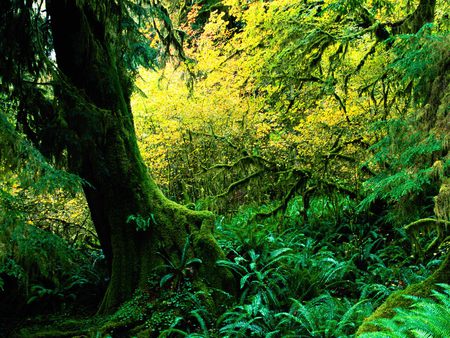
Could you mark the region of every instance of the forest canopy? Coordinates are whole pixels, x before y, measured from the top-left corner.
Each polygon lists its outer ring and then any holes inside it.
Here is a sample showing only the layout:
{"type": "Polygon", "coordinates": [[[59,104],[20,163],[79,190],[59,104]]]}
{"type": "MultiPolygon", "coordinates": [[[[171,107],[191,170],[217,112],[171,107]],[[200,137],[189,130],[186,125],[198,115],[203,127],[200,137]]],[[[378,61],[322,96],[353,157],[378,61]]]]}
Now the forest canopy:
{"type": "Polygon", "coordinates": [[[185,0],[143,1],[101,0],[27,1],[5,0],[0,8],[0,336],[17,336],[268,337],[395,337],[444,336],[450,331],[449,230],[450,219],[449,130],[450,7],[445,0],[351,0],[299,1],[185,0]]]}

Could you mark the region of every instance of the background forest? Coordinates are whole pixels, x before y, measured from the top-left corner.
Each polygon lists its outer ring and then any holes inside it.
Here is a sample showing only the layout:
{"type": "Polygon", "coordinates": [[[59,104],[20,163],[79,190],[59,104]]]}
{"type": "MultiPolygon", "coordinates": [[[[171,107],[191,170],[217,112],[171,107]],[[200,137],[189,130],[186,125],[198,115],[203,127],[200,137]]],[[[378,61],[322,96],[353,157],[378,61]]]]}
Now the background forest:
{"type": "Polygon", "coordinates": [[[0,244],[0,337],[450,337],[450,184],[449,132],[450,5],[445,0],[335,0],[313,1],[273,0],[60,1],[4,1],[0,6],[0,244]]]}

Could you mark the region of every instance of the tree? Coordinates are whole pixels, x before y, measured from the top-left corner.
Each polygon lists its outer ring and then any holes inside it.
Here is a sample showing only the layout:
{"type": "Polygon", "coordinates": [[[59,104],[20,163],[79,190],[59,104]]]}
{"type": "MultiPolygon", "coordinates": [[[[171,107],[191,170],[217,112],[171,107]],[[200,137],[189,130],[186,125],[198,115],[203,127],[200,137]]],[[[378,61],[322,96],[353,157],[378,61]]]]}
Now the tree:
{"type": "MultiPolygon", "coordinates": [[[[166,70],[164,82],[158,77],[153,88],[167,87],[171,88],[159,96],[171,95],[171,105],[159,110],[158,89],[151,89],[151,100],[142,96],[135,100],[137,126],[148,140],[141,145],[153,149],[145,155],[156,164],[156,175],[172,195],[195,201],[200,197],[219,210],[250,203],[269,204],[272,209],[258,215],[263,217],[281,213],[293,198],[304,202],[303,221],[307,221],[308,202],[323,196],[330,201],[344,194],[355,200],[362,180],[369,177],[374,168],[363,164],[371,152],[369,148],[385,131],[374,132],[374,123],[396,117],[411,108],[410,94],[412,86],[406,86],[387,65],[391,63],[400,33],[414,33],[427,22],[433,20],[436,2],[404,3],[357,1],[253,1],[245,5],[240,1],[228,0],[229,11],[239,23],[234,25],[223,13],[213,13],[200,36],[186,52],[199,62],[192,66],[192,72],[199,74],[192,99],[186,100],[186,93],[174,88],[177,74],[170,76],[166,70]],[[202,147],[212,145],[217,149],[214,153],[203,151],[202,147]],[[165,130],[172,130],[170,141],[165,130]],[[152,119],[148,119],[148,111],[152,111],[152,119]],[[206,189],[195,189],[196,185],[206,189]]],[[[138,84],[148,88],[148,75],[142,75],[146,79],[138,84]]],[[[436,13],[442,13],[439,5],[436,13]]]]}
{"type": "MultiPolygon", "coordinates": [[[[214,79],[210,87],[214,88],[214,82],[221,84],[217,79],[218,68],[231,75],[226,80],[236,83],[243,72],[232,71],[232,61],[239,60],[239,65],[245,64],[247,55],[252,64],[250,75],[244,77],[242,91],[249,87],[267,101],[273,98],[269,109],[274,110],[273,118],[276,122],[286,116],[283,126],[283,132],[292,124],[303,138],[306,133],[301,115],[318,116],[311,124],[316,135],[321,125],[325,127],[319,141],[328,140],[320,149],[328,150],[329,156],[319,157],[315,151],[306,160],[304,143],[298,162],[304,161],[318,177],[319,182],[328,176],[331,182],[350,181],[348,168],[371,158],[363,168],[367,170],[354,180],[359,184],[365,178],[372,177],[365,184],[366,197],[361,205],[386,226],[386,233],[393,226],[400,228],[409,223],[406,230],[419,233],[437,231],[438,235],[427,247],[430,254],[436,254],[436,248],[446,236],[448,217],[448,89],[448,31],[444,28],[448,16],[442,16],[444,4],[433,1],[417,1],[406,10],[403,3],[358,1],[297,2],[281,1],[254,2],[248,11],[241,11],[241,1],[227,1],[236,3],[234,14],[244,16],[244,29],[235,35],[235,39],[230,48],[218,51],[221,41],[216,34],[214,60],[209,60],[208,77],[214,79]],[[367,127],[372,121],[385,126],[379,136],[382,141],[368,150],[369,145],[377,142],[374,132],[367,127]],[[359,150],[365,146],[363,157],[349,156],[356,145],[359,150]],[[340,117],[339,123],[327,123],[332,115],[340,117]],[[383,217],[380,210],[390,213],[391,218],[383,217]],[[433,203],[426,203],[434,198],[436,202],[433,218],[433,203]],[[393,220],[392,215],[401,213],[400,217],[393,220]],[[358,161],[347,163],[353,157],[358,161]],[[433,24],[435,13],[438,20],[433,24]],[[326,111],[323,106],[333,108],[326,111]],[[242,40],[248,43],[247,49],[242,40]]],[[[448,254],[438,271],[424,283],[413,285],[403,292],[427,297],[437,282],[449,282],[448,254]]],[[[227,176],[232,169],[240,169],[243,159],[256,158],[253,153],[242,153],[242,142],[234,159],[209,168],[223,169],[227,176]]],[[[376,315],[391,316],[396,306],[405,306],[398,294],[377,311],[376,315]]],[[[235,187],[250,180],[236,179],[229,187],[235,187]]],[[[314,134],[303,142],[314,144],[314,134]]],[[[215,27],[225,27],[218,19],[215,27]]],[[[295,195],[289,190],[286,200],[295,195]]],[[[221,135],[231,135],[221,128],[221,135]]],[[[210,138],[218,138],[211,132],[210,138]]],[[[297,147],[291,146],[285,153],[297,147]]],[[[275,161],[281,161],[278,153],[275,161]]],[[[332,189],[340,188],[335,184],[332,189]]]]}
{"type": "Polygon", "coordinates": [[[202,259],[196,279],[198,284],[224,287],[231,277],[226,270],[215,267],[215,262],[222,254],[211,233],[213,215],[208,212],[193,211],[171,201],[164,196],[148,172],[138,150],[130,105],[132,78],[126,61],[130,51],[127,33],[134,32],[133,17],[128,10],[137,5],[127,1],[100,0],[96,1],[51,1],[23,1],[3,1],[1,34],[4,66],[0,68],[2,79],[1,89],[19,102],[18,122],[24,132],[49,156],[67,151],[67,168],[85,181],[83,187],[96,230],[112,276],[100,310],[110,311],[129,298],[137,287],[144,286],[153,269],[162,263],[158,251],[174,259],[180,254],[189,235],[191,245],[189,254],[202,259]],[[12,39],[12,25],[22,23],[19,41],[12,39]],[[145,229],[140,229],[129,219],[147,218],[145,229]],[[52,85],[43,89],[40,84],[45,77],[52,85]],[[57,65],[50,59],[54,50],[57,65]]]}

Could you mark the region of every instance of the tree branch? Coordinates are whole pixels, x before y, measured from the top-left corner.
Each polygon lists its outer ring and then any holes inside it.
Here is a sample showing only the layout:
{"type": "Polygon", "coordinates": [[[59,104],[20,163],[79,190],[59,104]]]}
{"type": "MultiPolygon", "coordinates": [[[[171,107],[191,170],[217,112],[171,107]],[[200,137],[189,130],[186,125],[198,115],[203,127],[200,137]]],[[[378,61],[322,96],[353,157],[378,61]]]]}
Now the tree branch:
{"type": "Polygon", "coordinates": [[[245,177],[240,180],[236,181],[229,185],[225,192],[222,193],[217,195],[213,196],[213,198],[220,198],[225,196],[229,194],[232,190],[241,185],[249,181],[253,178],[263,174],[266,171],[264,170],[260,170],[258,171],[253,173],[245,177]]]}

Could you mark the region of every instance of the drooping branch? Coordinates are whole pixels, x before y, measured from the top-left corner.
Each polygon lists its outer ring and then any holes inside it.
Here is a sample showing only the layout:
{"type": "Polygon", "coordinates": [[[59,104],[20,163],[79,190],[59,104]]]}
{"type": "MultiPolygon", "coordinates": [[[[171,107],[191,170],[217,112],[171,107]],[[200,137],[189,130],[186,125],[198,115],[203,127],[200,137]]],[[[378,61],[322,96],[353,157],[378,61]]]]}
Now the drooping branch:
{"type": "Polygon", "coordinates": [[[253,160],[253,157],[251,156],[245,156],[238,159],[232,163],[219,163],[212,166],[208,168],[204,167],[203,168],[204,172],[209,171],[216,169],[230,169],[234,168],[238,165],[244,162],[251,160],[253,160]]]}
{"type": "Polygon", "coordinates": [[[294,197],[296,193],[300,188],[301,187],[305,185],[307,181],[307,177],[305,176],[301,178],[300,178],[295,182],[284,196],[279,204],[274,208],[266,212],[259,212],[255,214],[252,218],[252,220],[257,219],[261,219],[270,217],[276,214],[277,212],[286,210],[288,204],[290,200],[294,197]]]}
{"type": "Polygon", "coordinates": [[[324,179],[320,181],[320,183],[321,185],[326,187],[332,190],[332,191],[336,191],[340,193],[356,199],[357,198],[357,194],[353,189],[345,187],[337,183],[327,180],[324,179]]]}
{"type": "Polygon", "coordinates": [[[442,219],[430,218],[424,218],[413,222],[405,226],[404,229],[412,240],[413,252],[421,256],[426,255],[433,250],[439,246],[444,240],[446,234],[446,230],[450,225],[450,221],[442,219]],[[421,232],[430,232],[432,231],[436,231],[436,235],[431,242],[427,246],[423,251],[418,240],[419,234],[421,232]]]}
{"type": "Polygon", "coordinates": [[[231,191],[240,186],[248,182],[252,179],[259,176],[263,175],[265,172],[264,170],[260,170],[255,172],[254,172],[243,178],[230,184],[226,189],[225,191],[217,195],[213,196],[213,198],[220,198],[228,195],[231,191]]]}

